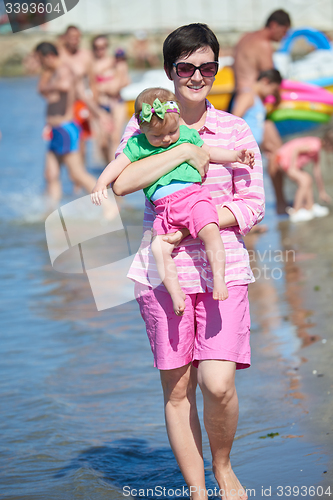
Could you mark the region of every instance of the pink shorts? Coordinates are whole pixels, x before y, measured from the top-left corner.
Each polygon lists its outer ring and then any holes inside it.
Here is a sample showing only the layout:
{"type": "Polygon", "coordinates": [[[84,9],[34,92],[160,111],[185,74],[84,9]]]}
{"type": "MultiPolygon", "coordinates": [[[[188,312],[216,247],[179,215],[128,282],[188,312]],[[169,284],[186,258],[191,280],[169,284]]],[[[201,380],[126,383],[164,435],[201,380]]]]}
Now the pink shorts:
{"type": "Polygon", "coordinates": [[[142,316],[145,322],[147,332],[154,358],[154,366],[161,370],[173,369],[184,366],[191,362],[196,368],[201,360],[228,360],[236,363],[236,369],[249,368],[251,361],[250,338],[250,320],[247,285],[236,285],[228,287],[229,297],[224,301],[213,300],[212,293],[204,293],[186,294],[186,308],[183,316],[177,316],[174,312],[170,295],[162,289],[152,289],[139,283],[135,283],[135,292],[142,316]]]}
{"type": "Polygon", "coordinates": [[[185,228],[189,229],[191,236],[196,238],[200,230],[209,223],[214,223],[219,225],[217,210],[207,187],[202,187],[198,184],[192,184],[192,185],[173,193],[158,200],[154,201],[155,209],[157,214],[153,225],[154,233],[160,235],[174,232],[181,228],[185,228]]]}

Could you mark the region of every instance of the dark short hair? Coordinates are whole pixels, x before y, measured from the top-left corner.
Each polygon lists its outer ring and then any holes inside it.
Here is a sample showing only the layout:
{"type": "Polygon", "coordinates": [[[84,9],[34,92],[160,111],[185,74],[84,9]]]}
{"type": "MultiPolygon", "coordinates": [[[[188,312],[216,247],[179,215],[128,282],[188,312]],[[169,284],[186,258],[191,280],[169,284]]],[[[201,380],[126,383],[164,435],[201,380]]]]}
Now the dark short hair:
{"type": "Polygon", "coordinates": [[[262,71],[260,72],[257,79],[258,81],[264,78],[266,78],[269,82],[270,83],[276,83],[280,85],[282,82],[282,77],[279,71],[273,68],[268,70],[262,71]]]}
{"type": "Polygon", "coordinates": [[[91,42],[91,46],[94,47],[94,45],[97,40],[103,38],[101,39],[106,39],[107,43],[109,43],[108,36],[105,34],[100,34],[98,35],[97,35],[93,38],[91,42]]]}
{"type": "Polygon", "coordinates": [[[81,31],[77,26],[73,25],[69,25],[66,29],[64,33],[65,34],[67,34],[69,31],[74,29],[75,30],[81,32],[81,31]]]}
{"type": "Polygon", "coordinates": [[[219,43],[214,33],[206,24],[198,23],[194,23],[188,25],[182,26],[177,29],[168,35],[163,44],[163,51],[164,63],[167,73],[171,74],[174,62],[182,56],[189,56],[197,50],[207,46],[213,50],[214,56],[214,60],[218,62],[219,50],[219,43]]]}
{"type": "Polygon", "coordinates": [[[35,49],[36,52],[43,56],[51,55],[58,56],[58,51],[55,45],[49,42],[42,42],[38,44],[35,49]]]}
{"type": "Polygon", "coordinates": [[[290,17],[288,13],[282,9],[281,9],[274,11],[268,18],[265,26],[267,27],[269,26],[271,22],[275,22],[280,25],[283,26],[290,27],[291,25],[291,21],[290,17]]]}

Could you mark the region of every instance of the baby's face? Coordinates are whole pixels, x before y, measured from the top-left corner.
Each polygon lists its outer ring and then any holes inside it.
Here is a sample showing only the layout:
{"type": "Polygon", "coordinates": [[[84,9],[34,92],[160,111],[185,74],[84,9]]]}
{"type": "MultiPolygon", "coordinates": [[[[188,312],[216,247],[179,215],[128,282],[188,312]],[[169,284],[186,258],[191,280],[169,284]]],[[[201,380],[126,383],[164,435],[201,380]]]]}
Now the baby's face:
{"type": "Polygon", "coordinates": [[[155,127],[153,126],[143,130],[149,143],[155,147],[167,147],[172,144],[176,142],[179,138],[179,115],[176,113],[170,113],[160,126],[155,127]]]}

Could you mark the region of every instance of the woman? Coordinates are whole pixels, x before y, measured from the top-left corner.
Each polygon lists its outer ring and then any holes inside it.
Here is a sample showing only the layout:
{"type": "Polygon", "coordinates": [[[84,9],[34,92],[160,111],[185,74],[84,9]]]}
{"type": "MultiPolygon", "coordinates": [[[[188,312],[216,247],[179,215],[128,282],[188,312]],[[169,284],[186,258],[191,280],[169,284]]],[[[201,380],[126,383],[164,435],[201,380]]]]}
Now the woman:
{"type": "Polygon", "coordinates": [[[111,161],[114,157],[115,151],[120,140],[126,121],[126,106],[120,95],[120,90],[130,83],[126,62],[117,62],[116,58],[108,54],[109,43],[106,35],[98,35],[93,38],[92,43],[93,58],[90,77],[90,84],[95,100],[99,106],[112,116],[113,125],[110,132],[98,126],[97,134],[102,152],[106,162],[111,161]]]}
{"type": "MultiPolygon", "coordinates": [[[[200,424],[197,411],[195,391],[198,382],[203,395],[204,405],[204,422],[211,448],[214,474],[225,499],[245,500],[247,497],[231,467],[229,455],[236,430],[238,417],[238,401],[235,386],[235,370],[248,367],[250,363],[249,328],[249,315],[247,285],[254,280],[250,269],[248,256],[242,238],[263,216],[264,200],[260,153],[249,128],[243,120],[213,108],[206,99],[214,81],[219,51],[219,44],[213,32],[204,24],[192,24],[177,29],[166,38],[163,49],[166,75],[174,82],[176,96],[180,104],[182,123],[198,130],[206,145],[237,149],[249,148],[256,152],[256,161],[253,170],[245,172],[241,167],[233,170],[230,165],[209,164],[209,157],[202,149],[190,144],[184,144],[165,152],[134,163],[125,169],[113,185],[116,194],[123,195],[146,187],[177,166],[181,159],[190,163],[205,177],[203,184],[208,187],[218,208],[221,233],[227,254],[226,275],[229,297],[226,301],[214,301],[212,297],[212,278],[203,246],[198,239],[185,238],[173,254],[182,288],[186,294],[186,307],[183,317],[176,316],[173,311],[171,298],[159,283],[156,267],[149,248],[150,237],[154,214],[152,205],[146,201],[144,221],[145,236],[138,256],[134,260],[129,275],[136,283],[136,294],[142,316],[145,322],[154,357],[155,366],[159,368],[164,395],[166,425],[170,443],[193,500],[205,497],[205,483],[200,424]]],[[[133,117],[128,125],[118,151],[122,150],[130,136],[138,132],[138,126],[133,117]]],[[[180,241],[179,232],[168,236],[169,241],[180,241]]],[[[182,237],[188,236],[183,229],[182,237]]]]}

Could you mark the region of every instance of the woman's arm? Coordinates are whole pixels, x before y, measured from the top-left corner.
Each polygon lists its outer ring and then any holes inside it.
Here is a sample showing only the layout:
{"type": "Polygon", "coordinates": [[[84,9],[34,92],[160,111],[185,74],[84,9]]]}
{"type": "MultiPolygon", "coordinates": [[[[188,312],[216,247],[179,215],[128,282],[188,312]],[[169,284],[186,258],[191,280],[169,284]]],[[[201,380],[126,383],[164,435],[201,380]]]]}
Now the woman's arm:
{"type": "Polygon", "coordinates": [[[187,162],[197,169],[202,177],[205,175],[209,167],[209,154],[201,148],[189,143],[184,143],[165,152],[155,155],[146,158],[130,164],[119,176],[113,184],[113,190],[116,195],[122,196],[142,189],[152,184],[161,177],[175,168],[183,162],[187,162]]]}
{"type": "Polygon", "coordinates": [[[244,92],[242,93],[241,93],[236,96],[234,105],[232,109],[232,114],[236,116],[241,117],[246,113],[246,111],[254,105],[254,98],[252,92],[244,92]]]}
{"type": "MultiPolygon", "coordinates": [[[[233,128],[237,130],[237,137],[234,146],[235,151],[245,148],[253,150],[255,154],[255,163],[252,170],[240,167],[232,170],[233,180],[233,200],[223,203],[223,208],[228,209],[233,215],[239,227],[239,232],[243,236],[249,232],[254,225],[261,221],[264,215],[265,201],[264,193],[262,168],[260,151],[247,124],[243,121],[241,122],[237,120],[233,128]]],[[[222,215],[219,213],[221,224],[225,220],[229,222],[229,215],[224,211],[222,215]]]]}

